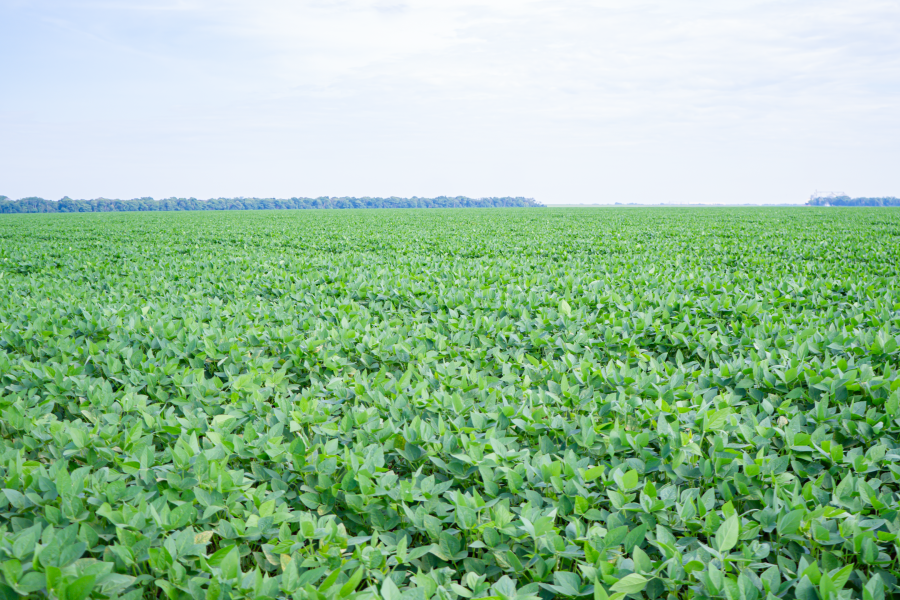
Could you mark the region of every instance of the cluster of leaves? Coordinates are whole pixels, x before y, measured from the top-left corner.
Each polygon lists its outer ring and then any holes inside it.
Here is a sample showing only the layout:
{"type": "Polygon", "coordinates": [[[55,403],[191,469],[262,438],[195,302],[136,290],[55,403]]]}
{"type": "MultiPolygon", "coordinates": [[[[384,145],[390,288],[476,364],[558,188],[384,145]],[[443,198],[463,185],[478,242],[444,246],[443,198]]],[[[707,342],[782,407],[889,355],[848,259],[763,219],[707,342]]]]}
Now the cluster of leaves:
{"type": "Polygon", "coordinates": [[[816,209],[550,209],[543,211],[176,213],[145,215],[6,216],[0,227],[0,597],[198,599],[254,598],[343,599],[723,598],[728,600],[886,598],[897,594],[900,487],[900,212],[816,209]]]}
{"type": "Polygon", "coordinates": [[[10,214],[21,213],[45,213],[159,211],[236,210],[319,209],[398,208],[486,208],[509,207],[536,207],[543,206],[532,199],[521,197],[494,197],[473,199],[466,197],[404,198],[400,197],[332,197],[279,199],[271,198],[218,198],[203,200],[192,198],[170,198],[158,200],[148,197],[126,200],[100,198],[89,200],[75,200],[65,197],[56,202],[37,197],[29,197],[13,201],[5,196],[0,196],[0,213],[10,214]]]}

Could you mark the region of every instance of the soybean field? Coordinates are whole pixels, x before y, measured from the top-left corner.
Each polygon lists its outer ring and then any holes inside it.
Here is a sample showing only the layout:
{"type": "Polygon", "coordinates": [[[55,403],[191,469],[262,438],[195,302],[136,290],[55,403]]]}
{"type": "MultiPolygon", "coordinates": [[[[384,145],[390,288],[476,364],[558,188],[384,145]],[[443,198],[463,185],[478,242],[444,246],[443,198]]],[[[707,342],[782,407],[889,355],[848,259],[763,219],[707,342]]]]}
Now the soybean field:
{"type": "Polygon", "coordinates": [[[501,600],[568,599],[883,600],[900,594],[900,211],[890,208],[495,209],[206,212],[0,215],[0,599],[270,599],[501,600]]]}

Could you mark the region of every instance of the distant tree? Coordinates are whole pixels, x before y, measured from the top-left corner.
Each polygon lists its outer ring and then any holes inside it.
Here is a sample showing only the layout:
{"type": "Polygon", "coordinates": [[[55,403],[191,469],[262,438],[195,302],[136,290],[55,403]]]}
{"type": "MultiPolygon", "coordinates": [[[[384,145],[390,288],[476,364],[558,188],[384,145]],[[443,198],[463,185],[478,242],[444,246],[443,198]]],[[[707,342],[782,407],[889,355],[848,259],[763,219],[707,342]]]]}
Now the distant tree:
{"type": "Polygon", "coordinates": [[[882,197],[870,198],[866,197],[852,198],[848,196],[830,196],[826,197],[812,197],[806,204],[810,206],[832,206],[847,207],[856,206],[879,207],[900,207],[900,198],[892,197],[882,197]]]}
{"type": "Polygon", "coordinates": [[[22,198],[14,201],[5,196],[0,196],[0,213],[82,212],[151,211],[232,210],[283,210],[287,209],[416,208],[481,208],[504,207],[543,207],[533,199],[520,197],[497,197],[474,199],[466,197],[407,198],[397,197],[382,198],[374,197],[332,197],[279,199],[271,198],[219,198],[204,200],[193,198],[169,198],[158,200],[148,197],[125,200],[101,198],[86,200],[74,200],[66,196],[56,202],[37,197],[22,198]]]}

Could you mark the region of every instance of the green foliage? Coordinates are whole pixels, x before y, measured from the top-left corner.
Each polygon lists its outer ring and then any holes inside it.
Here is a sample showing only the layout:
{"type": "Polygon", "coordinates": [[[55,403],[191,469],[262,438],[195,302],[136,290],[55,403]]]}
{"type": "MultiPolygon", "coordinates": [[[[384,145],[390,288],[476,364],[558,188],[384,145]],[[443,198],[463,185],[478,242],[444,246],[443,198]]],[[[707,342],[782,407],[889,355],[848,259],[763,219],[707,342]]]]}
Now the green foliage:
{"type": "Polygon", "coordinates": [[[10,214],[21,213],[45,213],[157,211],[240,210],[307,209],[403,208],[485,208],[508,207],[538,207],[542,205],[529,198],[496,197],[475,199],[464,197],[409,198],[335,197],[275,199],[271,198],[219,198],[204,200],[193,198],[172,198],[157,200],[149,197],[127,200],[101,198],[90,200],[75,200],[65,197],[58,201],[52,201],[37,197],[29,197],[13,201],[4,196],[0,196],[0,213],[10,214]]]}
{"type": "Polygon", "coordinates": [[[855,207],[896,207],[900,206],[900,198],[892,197],[863,197],[853,198],[843,195],[839,196],[811,197],[807,204],[810,206],[832,206],[855,207]]]}
{"type": "Polygon", "coordinates": [[[884,210],[772,209],[551,209],[478,212],[356,211],[5,216],[0,226],[0,598],[286,599],[633,598],[880,600],[897,595],[900,471],[900,214],[884,210]]]}

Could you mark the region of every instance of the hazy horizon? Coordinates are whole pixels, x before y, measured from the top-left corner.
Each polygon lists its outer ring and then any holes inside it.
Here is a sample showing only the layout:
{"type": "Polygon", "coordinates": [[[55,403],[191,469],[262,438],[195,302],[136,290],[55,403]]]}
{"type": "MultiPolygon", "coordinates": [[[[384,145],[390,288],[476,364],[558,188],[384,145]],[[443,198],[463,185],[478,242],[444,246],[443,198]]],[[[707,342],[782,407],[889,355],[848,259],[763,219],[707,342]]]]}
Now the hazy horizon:
{"type": "MultiPolygon", "coordinates": [[[[571,201],[543,202],[536,200],[538,206],[549,208],[584,207],[675,207],[750,207],[754,206],[765,207],[803,207],[808,206],[807,202],[785,202],[781,203],[765,202],[682,202],[674,201],[612,202],[575,202],[571,201]]],[[[184,199],[214,202],[225,199],[266,200],[289,200],[293,198],[259,197],[242,196],[238,197],[220,197],[198,198],[181,195],[164,198],[154,198],[146,196],[133,198],[113,198],[106,196],[91,198],[72,198],[68,196],[56,199],[36,196],[16,198],[7,198],[13,202],[35,198],[56,203],[66,199],[78,202],[106,200],[113,202],[143,200],[148,198],[155,201],[176,200],[184,199]]],[[[367,198],[389,198],[431,200],[438,198],[458,198],[462,197],[445,195],[433,197],[418,197],[414,196],[404,197],[394,195],[377,197],[370,196],[344,197],[360,200],[367,198]]],[[[414,207],[390,206],[360,206],[359,209],[405,209],[414,207]]],[[[464,197],[473,200],[486,200],[491,198],[464,197]]],[[[343,199],[338,196],[322,196],[320,198],[343,199]]],[[[496,198],[513,200],[516,198],[505,196],[496,198]]],[[[451,207],[435,206],[429,208],[453,208],[451,207]]],[[[285,210],[284,206],[270,210],[285,210]]],[[[301,210],[308,207],[292,207],[301,210]]],[[[227,209],[216,210],[246,210],[244,209],[227,209]]],[[[308,201],[315,198],[305,197],[308,201]]],[[[0,194],[0,199],[4,198],[4,194],[0,194]]],[[[182,210],[196,210],[190,208],[182,210]]],[[[254,208],[250,210],[261,210],[254,208]]]]}
{"type": "Polygon", "coordinates": [[[193,0],[140,3],[112,0],[57,2],[0,0],[0,32],[6,41],[0,59],[5,91],[0,100],[0,195],[58,198],[370,196],[526,196],[546,204],[635,203],[804,203],[815,190],[841,190],[852,196],[900,196],[900,4],[876,0],[773,3],[749,0],[713,6],[695,0],[658,3],[488,0],[480,3],[386,0],[300,1],[193,0]]]}

